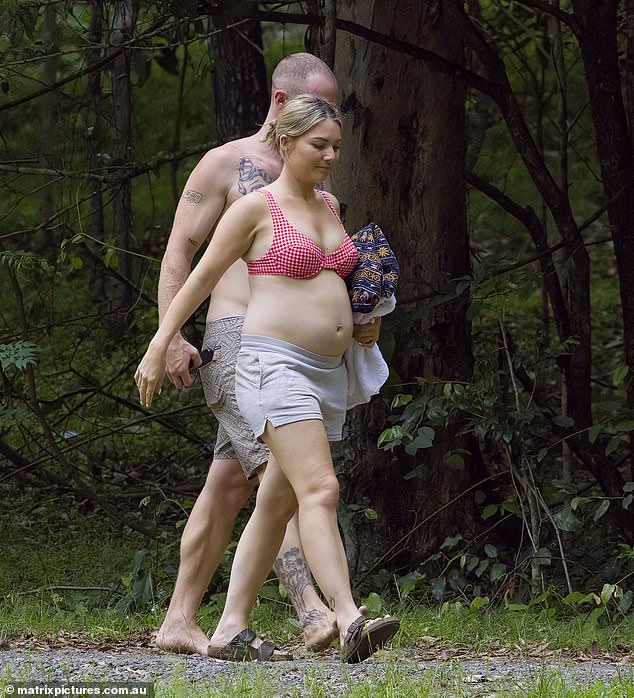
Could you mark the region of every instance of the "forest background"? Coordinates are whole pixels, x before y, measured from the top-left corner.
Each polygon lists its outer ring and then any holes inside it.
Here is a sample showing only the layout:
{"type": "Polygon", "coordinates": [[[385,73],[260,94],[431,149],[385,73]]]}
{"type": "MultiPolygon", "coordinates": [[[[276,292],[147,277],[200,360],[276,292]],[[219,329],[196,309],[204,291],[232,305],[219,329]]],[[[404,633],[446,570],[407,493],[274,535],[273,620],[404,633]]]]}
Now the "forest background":
{"type": "MultiPolygon", "coordinates": [[[[0,477],[8,559],[19,542],[37,532],[74,528],[84,517],[140,542],[128,574],[114,573],[118,597],[138,606],[170,596],[181,528],[206,475],[216,428],[199,390],[165,390],[152,412],[138,405],[132,374],[157,323],[156,292],[159,264],[183,183],[201,155],[216,144],[254,131],[266,114],[268,77],[281,56],[306,48],[330,63],[339,81],[344,115],[344,149],[333,187],[344,205],[349,233],[373,219],[383,227],[402,265],[397,308],[383,323],[381,346],[392,370],[381,396],[350,414],[345,439],[333,452],[342,486],[340,517],[354,583],[378,607],[387,596],[481,608],[494,603],[513,609],[561,602],[596,615],[632,615],[634,560],[634,485],[631,434],[634,430],[634,160],[631,124],[634,113],[634,0],[393,0],[306,0],[302,2],[1,0],[0,7],[0,477]]],[[[188,336],[200,343],[204,325],[204,308],[187,325],[188,336]]],[[[209,590],[223,589],[226,568],[209,590]]]]}

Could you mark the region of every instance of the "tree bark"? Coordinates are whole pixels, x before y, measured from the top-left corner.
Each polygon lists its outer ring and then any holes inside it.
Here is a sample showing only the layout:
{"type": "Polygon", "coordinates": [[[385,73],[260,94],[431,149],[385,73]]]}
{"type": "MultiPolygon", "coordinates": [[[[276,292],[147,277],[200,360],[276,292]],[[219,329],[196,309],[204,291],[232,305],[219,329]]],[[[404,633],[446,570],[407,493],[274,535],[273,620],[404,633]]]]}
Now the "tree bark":
{"type": "MultiPolygon", "coordinates": [[[[401,280],[397,296],[407,298],[430,292],[448,293],[453,279],[470,273],[465,197],[464,83],[407,56],[341,32],[337,38],[336,73],[343,96],[344,124],[344,150],[334,186],[347,210],[347,228],[352,231],[373,220],[381,225],[401,265],[401,280]]],[[[463,471],[449,470],[441,458],[448,449],[463,446],[452,433],[437,433],[433,449],[417,452],[415,459],[378,450],[375,442],[385,425],[389,409],[386,398],[375,398],[369,406],[356,408],[348,420],[348,435],[338,459],[344,501],[376,509],[379,519],[372,524],[360,516],[344,516],[346,537],[353,573],[363,574],[393,541],[407,536],[389,566],[408,571],[452,533],[470,534],[475,514],[472,496],[465,496],[407,537],[414,524],[469,487],[482,475],[477,456],[470,460],[463,471]],[[417,464],[423,465],[424,476],[407,481],[402,477],[417,464]]],[[[418,376],[432,381],[471,380],[473,368],[469,323],[467,319],[468,297],[464,296],[433,309],[419,307],[409,314],[399,309],[384,322],[384,337],[394,331],[396,348],[391,363],[407,386],[402,392],[413,392],[410,385],[418,376]]],[[[339,1],[338,16],[434,51],[459,65],[463,60],[462,43],[445,15],[443,3],[405,0],[389,3],[339,1]]]]}
{"type": "Polygon", "coordinates": [[[262,49],[262,40],[260,22],[254,21],[236,28],[228,28],[211,36],[209,42],[209,54],[213,64],[214,76],[214,99],[216,115],[216,136],[222,142],[255,132],[266,116],[268,105],[268,91],[266,73],[262,49]]]}
{"type": "MultiPolygon", "coordinates": [[[[130,55],[127,50],[117,54],[111,66],[113,140],[112,153],[113,165],[119,168],[122,174],[126,174],[133,162],[132,97],[132,88],[130,78],[130,55]]],[[[130,236],[132,229],[132,187],[130,179],[125,179],[113,194],[113,231],[112,240],[119,249],[128,250],[130,246],[130,236]]],[[[106,282],[109,287],[107,293],[107,314],[109,331],[116,337],[122,337],[127,328],[127,312],[132,307],[134,300],[128,287],[108,277],[106,282]]],[[[136,4],[130,0],[123,0],[115,4],[111,44],[116,47],[126,43],[132,38],[136,19],[136,4]]],[[[130,257],[124,253],[118,253],[117,266],[122,275],[127,278],[131,278],[131,268],[130,257]]]]}
{"type": "MultiPolygon", "coordinates": [[[[573,6],[579,29],[578,37],[586,74],[605,199],[614,199],[607,209],[619,277],[619,286],[622,309],[625,355],[625,360],[629,370],[627,402],[630,411],[634,410],[634,269],[632,262],[634,255],[634,155],[621,88],[617,39],[617,17],[618,3],[614,0],[605,0],[601,3],[590,0],[573,0],[573,6]],[[626,195],[616,196],[626,188],[626,195]]],[[[622,496],[622,490],[611,494],[622,496]]]]}
{"type": "MultiPolygon", "coordinates": [[[[62,159],[59,151],[61,144],[57,130],[57,121],[59,117],[59,95],[55,92],[50,92],[43,97],[38,106],[40,127],[38,131],[40,142],[40,167],[55,169],[62,169],[62,159]]],[[[43,61],[43,83],[50,84],[55,82],[60,65],[58,50],[59,32],[57,22],[57,9],[49,4],[43,11],[43,40],[50,53],[43,61]]],[[[59,187],[53,183],[42,189],[39,210],[39,218],[43,221],[51,220],[56,210],[56,192],[59,187]]],[[[58,249],[57,241],[53,239],[55,226],[46,226],[37,233],[34,247],[46,256],[53,257],[58,249]]]]}

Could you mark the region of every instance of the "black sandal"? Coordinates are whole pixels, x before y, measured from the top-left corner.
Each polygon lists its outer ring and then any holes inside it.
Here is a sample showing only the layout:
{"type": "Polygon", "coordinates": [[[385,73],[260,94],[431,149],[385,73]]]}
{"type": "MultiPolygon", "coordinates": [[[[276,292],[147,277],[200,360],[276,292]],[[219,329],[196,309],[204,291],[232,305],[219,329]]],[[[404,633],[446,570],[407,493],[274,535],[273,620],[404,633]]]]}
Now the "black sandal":
{"type": "Polygon", "coordinates": [[[289,661],[293,659],[292,654],[282,651],[277,645],[267,641],[262,641],[259,647],[253,647],[251,644],[257,637],[256,633],[251,629],[247,627],[232,639],[231,642],[223,647],[208,646],[207,653],[209,657],[229,661],[260,661],[264,662],[273,661],[289,661]]]}

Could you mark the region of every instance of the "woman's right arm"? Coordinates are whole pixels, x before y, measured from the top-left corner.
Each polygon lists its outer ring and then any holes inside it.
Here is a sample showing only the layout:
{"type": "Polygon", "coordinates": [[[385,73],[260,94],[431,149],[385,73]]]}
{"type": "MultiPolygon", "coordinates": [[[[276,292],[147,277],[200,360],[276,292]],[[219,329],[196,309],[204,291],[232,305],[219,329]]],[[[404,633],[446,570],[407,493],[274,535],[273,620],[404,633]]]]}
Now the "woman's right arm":
{"type": "Polygon", "coordinates": [[[226,270],[250,248],[263,211],[264,197],[245,196],[234,203],[225,213],[219,222],[214,234],[202,257],[170,304],[161,323],[135,373],[135,380],[139,390],[141,404],[149,408],[155,395],[159,392],[165,373],[166,353],[171,340],[188,318],[209,295],[226,270]]]}

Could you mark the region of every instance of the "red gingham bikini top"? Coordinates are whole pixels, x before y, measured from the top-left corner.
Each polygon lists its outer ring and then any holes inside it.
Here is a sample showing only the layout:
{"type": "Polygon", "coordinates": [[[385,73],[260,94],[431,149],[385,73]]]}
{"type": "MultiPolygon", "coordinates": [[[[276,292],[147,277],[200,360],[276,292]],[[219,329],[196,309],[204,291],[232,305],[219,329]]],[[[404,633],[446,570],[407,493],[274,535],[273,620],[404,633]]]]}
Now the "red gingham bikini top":
{"type": "MultiPolygon", "coordinates": [[[[273,238],[270,248],[262,257],[247,263],[248,274],[273,275],[281,275],[296,279],[309,279],[315,277],[324,269],[333,270],[343,279],[354,270],[358,256],[356,247],[344,230],[344,238],[340,246],[328,255],[311,239],[293,227],[288,221],[270,192],[264,188],[257,190],[266,196],[273,223],[273,238]]],[[[326,193],[320,192],[334,215],[343,227],[335,208],[326,193]]]]}

